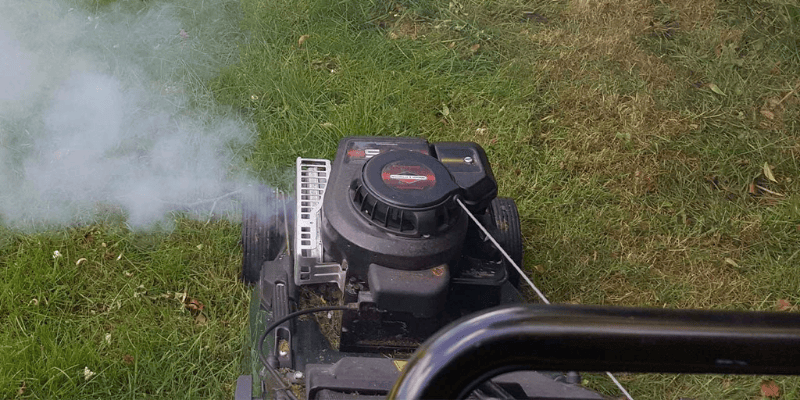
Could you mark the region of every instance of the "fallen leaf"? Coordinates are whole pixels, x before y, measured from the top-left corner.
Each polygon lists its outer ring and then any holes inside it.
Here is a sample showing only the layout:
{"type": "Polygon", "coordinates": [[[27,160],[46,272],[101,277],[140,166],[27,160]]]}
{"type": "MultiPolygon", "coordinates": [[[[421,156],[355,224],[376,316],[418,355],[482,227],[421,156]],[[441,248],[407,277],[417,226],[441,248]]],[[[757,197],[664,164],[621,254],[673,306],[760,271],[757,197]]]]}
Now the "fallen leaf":
{"type": "Polygon", "coordinates": [[[303,45],[303,43],[311,36],[309,35],[302,35],[298,40],[298,47],[303,45]]]}
{"type": "Polygon", "coordinates": [[[87,259],[85,258],[81,258],[79,259],[75,262],[76,267],[77,266],[78,266],[82,263],[87,261],[87,259]]]}
{"type": "Polygon", "coordinates": [[[766,177],[771,181],[777,183],[777,181],[774,176],[772,172],[771,168],[767,162],[765,162],[763,166],[763,170],[765,177],[766,177]]]}
{"type": "Polygon", "coordinates": [[[784,299],[778,299],[776,303],[776,307],[778,311],[786,311],[791,309],[792,305],[788,300],[784,299]]]}
{"type": "Polygon", "coordinates": [[[205,317],[203,313],[199,313],[195,318],[195,323],[202,326],[207,324],[207,317],[205,317]]]}
{"type": "Polygon", "coordinates": [[[198,300],[197,299],[189,298],[185,303],[185,307],[188,309],[192,311],[201,311],[204,309],[204,305],[198,300]]]}
{"type": "Polygon", "coordinates": [[[24,394],[26,390],[26,382],[22,380],[20,388],[19,388],[17,393],[19,397],[20,396],[24,395],[24,394]]]}
{"type": "Polygon", "coordinates": [[[134,357],[131,355],[126,354],[126,355],[123,356],[123,362],[126,364],[132,364],[134,361],[134,357]]]}
{"type": "Polygon", "coordinates": [[[706,86],[713,92],[722,96],[726,96],[724,92],[715,84],[714,83],[710,83],[706,86]]]}
{"type": "Polygon", "coordinates": [[[774,381],[770,380],[766,380],[761,382],[761,395],[767,397],[772,398],[776,398],[780,396],[780,388],[774,381]]]}
{"type": "Polygon", "coordinates": [[[534,267],[535,270],[540,273],[544,273],[545,272],[545,268],[541,265],[536,264],[534,267]]]}
{"type": "Polygon", "coordinates": [[[739,264],[734,261],[734,260],[730,258],[726,258],[724,259],[725,263],[737,268],[740,268],[739,264]]]}
{"type": "Polygon", "coordinates": [[[474,53],[478,51],[480,48],[481,47],[480,44],[476,44],[470,47],[470,51],[474,53]]]}
{"type": "Polygon", "coordinates": [[[443,107],[441,112],[444,117],[447,117],[450,113],[450,111],[447,105],[446,104],[442,104],[443,107]]]}
{"type": "Polygon", "coordinates": [[[775,116],[774,113],[768,110],[764,109],[760,110],[760,112],[764,117],[770,120],[774,120],[775,116]]]}

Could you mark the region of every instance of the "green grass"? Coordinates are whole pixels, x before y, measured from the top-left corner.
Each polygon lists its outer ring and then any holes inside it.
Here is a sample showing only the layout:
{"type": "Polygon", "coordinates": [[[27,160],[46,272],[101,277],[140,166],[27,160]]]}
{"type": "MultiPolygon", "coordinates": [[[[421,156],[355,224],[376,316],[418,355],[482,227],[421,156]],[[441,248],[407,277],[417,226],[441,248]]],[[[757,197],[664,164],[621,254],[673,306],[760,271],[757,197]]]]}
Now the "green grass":
{"type": "Polygon", "coordinates": [[[48,233],[22,236],[4,232],[8,237],[2,248],[2,282],[0,286],[0,314],[3,328],[0,333],[0,398],[14,398],[24,381],[24,398],[159,398],[175,396],[186,398],[227,398],[232,391],[241,358],[247,318],[248,291],[236,282],[239,262],[239,228],[226,222],[209,224],[180,220],[172,233],[160,235],[132,233],[122,226],[101,224],[48,233]],[[186,308],[179,293],[202,302],[204,321],[186,308]],[[85,380],[84,367],[97,374],[85,380]]]}
{"type": "MultiPolygon", "coordinates": [[[[432,141],[471,140],[483,145],[489,156],[503,196],[515,197],[522,213],[526,264],[536,284],[555,302],[775,311],[778,298],[800,304],[800,123],[800,51],[800,8],[791,1],[519,1],[247,0],[242,2],[244,39],[239,45],[239,61],[205,84],[217,101],[234,107],[257,124],[259,137],[248,151],[248,164],[265,182],[284,183],[296,156],[332,158],[338,139],[348,135],[401,135],[425,137],[432,141]],[[762,168],[769,163],[777,182],[767,179],[762,168]]],[[[0,398],[13,398],[25,381],[24,398],[230,397],[245,342],[248,291],[235,281],[240,260],[237,226],[223,222],[204,224],[179,219],[171,233],[134,233],[113,222],[32,235],[0,232],[0,398]],[[182,291],[204,303],[207,323],[201,326],[173,294],[182,291]],[[84,381],[84,366],[98,374],[84,381]]],[[[619,377],[636,399],[758,399],[761,377],[626,375],[619,377]]],[[[800,397],[800,380],[780,377],[783,399],[800,397]]],[[[587,384],[614,396],[619,394],[603,375],[587,375],[587,384]]]]}

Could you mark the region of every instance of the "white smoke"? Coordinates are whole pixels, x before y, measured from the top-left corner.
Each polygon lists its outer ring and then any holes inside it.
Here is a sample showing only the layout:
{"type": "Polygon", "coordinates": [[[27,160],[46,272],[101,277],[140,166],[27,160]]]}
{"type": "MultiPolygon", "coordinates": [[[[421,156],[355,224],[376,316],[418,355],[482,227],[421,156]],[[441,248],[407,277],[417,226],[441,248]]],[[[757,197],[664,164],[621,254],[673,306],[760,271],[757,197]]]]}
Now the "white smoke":
{"type": "Polygon", "coordinates": [[[121,209],[132,227],[147,227],[163,219],[166,213],[176,211],[225,213],[235,206],[233,193],[248,187],[248,180],[238,171],[243,165],[238,155],[255,134],[252,125],[214,103],[202,84],[235,56],[237,32],[236,2],[225,0],[150,2],[121,0],[91,14],[67,2],[0,0],[0,223],[23,229],[90,221],[108,209],[121,209]]]}

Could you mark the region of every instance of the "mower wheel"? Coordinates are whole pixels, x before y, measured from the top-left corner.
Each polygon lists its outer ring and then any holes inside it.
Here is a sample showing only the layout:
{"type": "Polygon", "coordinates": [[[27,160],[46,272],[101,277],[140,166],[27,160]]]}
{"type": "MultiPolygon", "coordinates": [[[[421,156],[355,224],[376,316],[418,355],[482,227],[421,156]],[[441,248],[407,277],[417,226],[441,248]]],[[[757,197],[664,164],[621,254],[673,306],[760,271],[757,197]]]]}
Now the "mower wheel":
{"type": "Polygon", "coordinates": [[[265,186],[260,186],[247,191],[242,200],[242,237],[243,257],[241,279],[246,283],[254,283],[259,280],[262,264],[266,261],[274,260],[280,252],[284,240],[281,235],[282,227],[282,204],[277,197],[274,190],[265,186]]]}
{"type": "MultiPolygon", "coordinates": [[[[523,252],[523,247],[520,223],[520,218],[518,209],[513,199],[502,197],[496,197],[490,204],[489,212],[492,216],[496,226],[496,234],[495,238],[516,264],[522,268],[523,252]]],[[[509,276],[509,280],[514,286],[518,286],[520,279],[519,273],[505,258],[503,261],[509,276]]]]}

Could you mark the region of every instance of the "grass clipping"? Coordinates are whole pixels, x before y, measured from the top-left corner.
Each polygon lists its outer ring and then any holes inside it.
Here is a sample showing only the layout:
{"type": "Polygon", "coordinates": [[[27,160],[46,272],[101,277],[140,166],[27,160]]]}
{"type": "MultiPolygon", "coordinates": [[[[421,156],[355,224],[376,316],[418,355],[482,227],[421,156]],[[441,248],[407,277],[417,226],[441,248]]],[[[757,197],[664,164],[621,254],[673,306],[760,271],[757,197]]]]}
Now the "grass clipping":
{"type": "MultiPolygon", "coordinates": [[[[336,288],[331,285],[324,285],[313,289],[303,285],[300,289],[299,304],[299,309],[306,309],[330,306],[335,306],[342,305],[341,292],[336,288]]],[[[342,315],[343,311],[329,311],[326,313],[315,313],[298,317],[304,320],[312,318],[316,320],[321,332],[329,343],[332,349],[339,350],[342,315]]]]}

